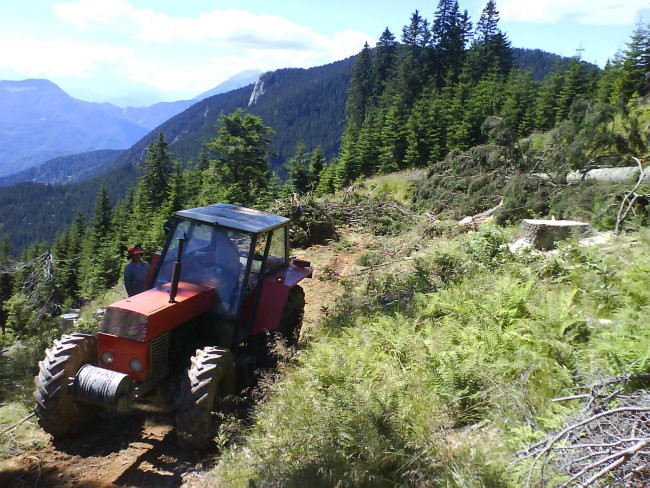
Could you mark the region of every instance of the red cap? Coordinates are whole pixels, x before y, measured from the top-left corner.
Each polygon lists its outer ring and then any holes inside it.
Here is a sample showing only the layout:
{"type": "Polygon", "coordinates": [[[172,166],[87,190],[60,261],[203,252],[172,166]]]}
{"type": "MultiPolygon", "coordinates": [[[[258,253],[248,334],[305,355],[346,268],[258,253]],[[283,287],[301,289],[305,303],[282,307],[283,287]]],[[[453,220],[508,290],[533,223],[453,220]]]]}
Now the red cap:
{"type": "Polygon", "coordinates": [[[142,249],[140,245],[134,245],[136,246],[131,246],[128,250],[128,256],[130,257],[134,255],[138,255],[142,253],[142,249]]]}

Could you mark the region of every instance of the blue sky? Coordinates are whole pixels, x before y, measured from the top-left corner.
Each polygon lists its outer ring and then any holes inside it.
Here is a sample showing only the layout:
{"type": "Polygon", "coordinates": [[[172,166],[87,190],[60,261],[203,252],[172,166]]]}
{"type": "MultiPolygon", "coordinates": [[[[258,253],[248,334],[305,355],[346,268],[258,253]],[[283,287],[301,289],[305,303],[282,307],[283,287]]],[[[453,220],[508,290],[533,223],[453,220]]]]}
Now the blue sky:
{"type": "MultiPolygon", "coordinates": [[[[145,105],[161,100],[190,99],[244,70],[259,69],[264,71],[287,67],[309,67],[329,63],[357,53],[366,41],[373,45],[386,26],[399,38],[402,28],[416,9],[431,21],[438,1],[398,0],[317,1],[281,0],[187,0],[43,0],[12,1],[0,6],[0,79],[9,80],[44,78],[52,80],[73,96],[86,100],[120,102],[127,98],[140,100],[145,105]]],[[[638,22],[650,23],[650,0],[496,0],[501,19],[500,26],[515,47],[537,48],[571,57],[580,49],[584,60],[602,65],[628,42],[638,22]]],[[[467,9],[475,25],[487,0],[460,0],[461,9],[467,9]]]]}

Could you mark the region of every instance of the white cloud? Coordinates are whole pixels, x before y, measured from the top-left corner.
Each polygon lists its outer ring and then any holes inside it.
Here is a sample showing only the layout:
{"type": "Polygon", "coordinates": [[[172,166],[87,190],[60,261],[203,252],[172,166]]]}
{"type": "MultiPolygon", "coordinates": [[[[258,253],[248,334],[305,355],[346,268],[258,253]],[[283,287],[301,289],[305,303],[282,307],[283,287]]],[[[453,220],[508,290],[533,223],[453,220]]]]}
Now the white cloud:
{"type": "Polygon", "coordinates": [[[132,18],[135,14],[135,9],[125,0],[80,0],[74,3],[67,3],[55,4],[52,8],[55,14],[60,18],[74,25],[80,30],[86,30],[89,23],[96,22],[107,24],[112,22],[116,19],[121,17],[132,18]]]}
{"type": "Polygon", "coordinates": [[[8,38],[0,37],[0,50],[3,54],[0,58],[0,68],[10,68],[29,77],[47,77],[51,78],[60,77],[86,78],[94,75],[100,64],[118,64],[126,57],[130,55],[130,51],[126,49],[102,45],[89,45],[63,41],[55,41],[41,42],[23,38],[8,38]]]}
{"type": "Polygon", "coordinates": [[[567,17],[574,18],[579,24],[596,25],[629,25],[637,22],[639,11],[650,8],[650,2],[645,0],[515,0],[500,0],[497,5],[501,20],[505,22],[522,22],[555,23],[567,17]]]}
{"type": "MultiPolygon", "coordinates": [[[[89,75],[94,69],[100,72],[99,62],[111,63],[114,76],[152,86],[161,91],[192,95],[211,88],[229,77],[247,69],[271,70],[287,67],[311,67],[342,59],[359,52],[365,41],[372,43],[373,39],[363,33],[347,30],[329,35],[325,35],[276,15],[262,15],[238,9],[212,10],[193,17],[176,17],[148,8],[136,8],[127,0],[79,0],[55,5],[52,9],[59,18],[77,28],[77,35],[87,36],[88,41],[83,49],[73,46],[66,48],[69,56],[87,58],[75,62],[67,60],[51,61],[52,65],[62,62],[69,65],[69,71],[77,71],[89,75]],[[129,48],[113,52],[107,51],[104,46],[96,52],[92,36],[99,31],[129,48]]],[[[25,59],[32,59],[33,52],[25,59]]]]}

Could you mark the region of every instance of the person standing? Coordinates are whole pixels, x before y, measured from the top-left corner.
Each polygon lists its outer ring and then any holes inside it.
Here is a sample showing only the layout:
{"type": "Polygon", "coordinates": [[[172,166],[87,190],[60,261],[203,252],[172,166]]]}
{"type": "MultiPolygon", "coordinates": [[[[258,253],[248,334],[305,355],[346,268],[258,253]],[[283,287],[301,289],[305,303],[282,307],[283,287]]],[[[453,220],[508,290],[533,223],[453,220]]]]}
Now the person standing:
{"type": "Polygon", "coordinates": [[[130,297],[143,291],[145,282],[149,268],[149,264],[142,260],[142,248],[139,244],[128,248],[128,256],[131,261],[126,266],[124,272],[124,283],[128,296],[130,297]]]}

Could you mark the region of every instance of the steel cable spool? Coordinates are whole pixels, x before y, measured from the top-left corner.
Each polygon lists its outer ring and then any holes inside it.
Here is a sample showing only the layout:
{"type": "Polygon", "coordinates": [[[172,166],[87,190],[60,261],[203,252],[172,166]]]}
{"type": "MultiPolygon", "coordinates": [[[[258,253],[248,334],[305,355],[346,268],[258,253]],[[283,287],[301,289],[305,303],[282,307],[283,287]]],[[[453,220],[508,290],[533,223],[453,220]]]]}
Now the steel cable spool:
{"type": "Polygon", "coordinates": [[[129,375],[101,368],[87,364],[80,368],[74,379],[73,386],[73,390],[76,397],[81,400],[103,406],[118,406],[119,400],[126,397],[130,394],[132,387],[132,380],[129,375]]]}

